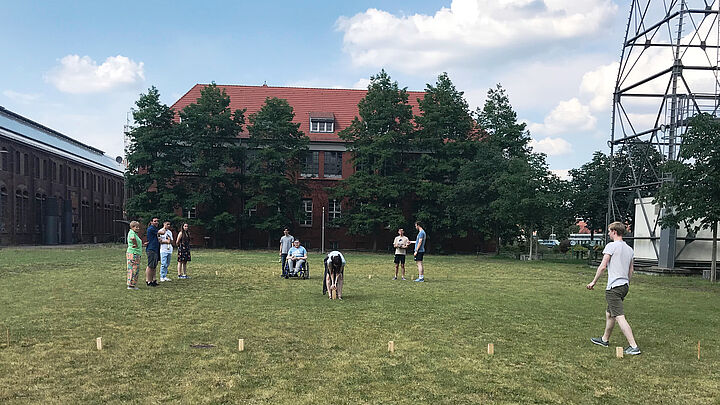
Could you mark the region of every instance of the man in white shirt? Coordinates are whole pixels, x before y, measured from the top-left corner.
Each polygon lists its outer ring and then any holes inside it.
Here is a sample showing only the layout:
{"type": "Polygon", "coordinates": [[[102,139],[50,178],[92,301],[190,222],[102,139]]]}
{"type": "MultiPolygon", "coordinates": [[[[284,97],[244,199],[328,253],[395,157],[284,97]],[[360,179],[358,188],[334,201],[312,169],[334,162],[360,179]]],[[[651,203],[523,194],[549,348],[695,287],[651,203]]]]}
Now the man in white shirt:
{"type": "Polygon", "coordinates": [[[327,255],[324,261],[325,272],[324,277],[325,281],[323,285],[323,294],[328,293],[328,298],[332,298],[332,290],[336,290],[338,299],[342,300],[342,292],[344,277],[344,269],[347,262],[341,252],[337,251],[330,251],[327,255]]]}
{"type": "Polygon", "coordinates": [[[608,228],[608,234],[613,241],[606,246],[603,252],[603,259],[597,269],[594,279],[585,287],[591,291],[607,266],[608,270],[608,280],[606,288],[606,300],[608,305],[606,312],[606,324],[603,336],[599,338],[591,338],[592,343],[606,347],[609,347],[609,339],[616,322],[630,344],[623,352],[629,355],[639,355],[641,352],[636,342],[631,328],[625,317],[623,306],[623,301],[629,290],[629,282],[632,276],[634,269],[633,259],[634,255],[633,249],[628,246],[623,240],[623,236],[626,230],[625,225],[619,222],[612,222],[608,228]]]}
{"type": "Polygon", "coordinates": [[[398,236],[394,238],[393,246],[395,249],[394,264],[395,262],[395,274],[392,280],[397,280],[399,267],[400,265],[402,268],[402,280],[405,280],[405,267],[406,249],[409,245],[410,241],[404,234],[404,229],[399,227],[398,232],[398,236]]]}
{"type": "Polygon", "coordinates": [[[173,249],[172,243],[174,242],[172,233],[170,230],[170,222],[166,220],[163,224],[163,228],[164,232],[163,234],[158,233],[158,237],[160,244],[160,255],[161,261],[160,282],[171,281],[171,279],[167,277],[169,263],[172,255],[173,249]]]}

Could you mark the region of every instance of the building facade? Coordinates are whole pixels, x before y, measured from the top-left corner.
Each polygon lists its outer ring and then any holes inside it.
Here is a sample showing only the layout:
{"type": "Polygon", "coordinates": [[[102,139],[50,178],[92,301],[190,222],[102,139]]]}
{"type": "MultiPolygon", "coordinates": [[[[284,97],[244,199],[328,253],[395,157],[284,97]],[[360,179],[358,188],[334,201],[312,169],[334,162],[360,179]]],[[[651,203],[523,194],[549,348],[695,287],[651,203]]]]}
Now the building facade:
{"type": "Polygon", "coordinates": [[[97,149],[79,142],[69,137],[0,106],[0,245],[33,244],[61,244],[111,242],[121,240],[128,227],[123,223],[124,185],[124,166],[97,149]]]}
{"type": "MultiPolygon", "coordinates": [[[[343,203],[330,197],[329,190],[354,173],[354,167],[347,143],[338,137],[338,133],[349,126],[354,118],[359,115],[358,104],[367,94],[367,90],[257,86],[217,85],[229,96],[231,110],[246,109],[246,116],[256,112],[263,106],[267,98],[275,97],[287,100],[294,110],[295,116],[294,121],[300,124],[300,130],[311,139],[301,175],[309,193],[303,196],[302,205],[305,216],[292,226],[291,232],[296,238],[300,238],[305,246],[314,249],[320,249],[323,242],[325,250],[340,249],[373,249],[372,238],[348,234],[346,228],[333,226],[333,220],[343,215],[343,203]]],[[[238,235],[243,248],[263,248],[269,245],[275,249],[282,234],[279,230],[277,235],[268,235],[257,231],[247,230],[238,235]]],[[[178,113],[187,106],[197,101],[205,84],[197,84],[171,106],[178,113]]],[[[475,252],[480,249],[486,250],[495,248],[479,241],[477,237],[467,237],[453,245],[459,250],[475,252]]],[[[383,229],[381,235],[377,235],[378,244],[376,249],[383,250],[390,249],[397,229],[383,229]]],[[[408,102],[415,115],[419,115],[419,99],[424,98],[425,92],[408,91],[408,102]]],[[[406,229],[406,233],[413,239],[415,229],[406,229]]],[[[191,217],[195,213],[187,212],[182,215],[191,217]]],[[[241,137],[249,136],[246,131],[241,137]]]]}

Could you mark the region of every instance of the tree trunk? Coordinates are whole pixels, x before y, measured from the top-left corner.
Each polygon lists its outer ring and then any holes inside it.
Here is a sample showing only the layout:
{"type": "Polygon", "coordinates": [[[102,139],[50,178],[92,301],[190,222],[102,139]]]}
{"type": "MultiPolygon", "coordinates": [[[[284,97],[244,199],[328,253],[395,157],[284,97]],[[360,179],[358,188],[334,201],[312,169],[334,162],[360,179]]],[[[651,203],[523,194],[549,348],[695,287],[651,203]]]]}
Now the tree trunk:
{"type": "Polygon", "coordinates": [[[713,222],[713,235],[712,252],[710,280],[712,283],[716,282],[717,252],[717,239],[718,221],[713,222]]]}
{"type": "Polygon", "coordinates": [[[271,236],[271,232],[269,231],[268,230],[267,247],[269,249],[271,249],[271,241],[272,243],[271,236]]]}
{"type": "Polygon", "coordinates": [[[377,252],[377,238],[376,234],[374,234],[373,239],[372,251],[375,252],[377,252]]]}

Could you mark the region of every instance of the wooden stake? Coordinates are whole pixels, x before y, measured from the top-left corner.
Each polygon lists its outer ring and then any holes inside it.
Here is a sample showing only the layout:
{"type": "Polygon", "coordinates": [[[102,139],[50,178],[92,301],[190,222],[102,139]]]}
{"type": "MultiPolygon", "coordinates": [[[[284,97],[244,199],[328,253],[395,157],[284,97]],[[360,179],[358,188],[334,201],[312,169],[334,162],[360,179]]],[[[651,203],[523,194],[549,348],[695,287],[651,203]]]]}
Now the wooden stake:
{"type": "Polygon", "coordinates": [[[103,348],[102,337],[97,337],[96,340],[97,350],[102,350],[103,348]]]}
{"type": "Polygon", "coordinates": [[[218,271],[215,271],[217,277],[219,275],[218,271]]]}
{"type": "Polygon", "coordinates": [[[371,279],[372,277],[372,275],[369,275],[368,278],[371,279]]]}
{"type": "Polygon", "coordinates": [[[7,326],[6,328],[6,332],[7,346],[9,349],[10,345],[9,333],[9,329],[7,326]]]}
{"type": "Polygon", "coordinates": [[[494,355],[494,345],[493,343],[489,343],[487,348],[488,354],[489,355],[494,355]]]}
{"type": "Polygon", "coordinates": [[[389,341],[388,344],[388,350],[390,353],[394,353],[394,341],[389,341]]]}
{"type": "Polygon", "coordinates": [[[332,298],[333,300],[337,299],[337,292],[336,290],[332,290],[332,298]]]}
{"type": "Polygon", "coordinates": [[[616,347],[616,357],[619,358],[623,358],[624,356],[624,351],[623,347],[616,347]]]}
{"type": "Polygon", "coordinates": [[[239,339],[238,342],[238,350],[240,351],[244,351],[244,339],[239,339]]]}
{"type": "Polygon", "coordinates": [[[697,357],[699,361],[700,359],[700,340],[698,341],[697,352],[697,357]]]}

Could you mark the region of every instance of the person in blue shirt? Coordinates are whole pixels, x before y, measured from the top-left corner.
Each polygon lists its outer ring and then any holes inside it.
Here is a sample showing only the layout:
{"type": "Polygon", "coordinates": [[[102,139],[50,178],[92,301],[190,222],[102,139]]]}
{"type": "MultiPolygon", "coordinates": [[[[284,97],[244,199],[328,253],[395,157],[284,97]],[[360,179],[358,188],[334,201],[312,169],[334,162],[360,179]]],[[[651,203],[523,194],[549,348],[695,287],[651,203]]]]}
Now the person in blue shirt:
{"type": "Polygon", "coordinates": [[[293,243],[293,246],[288,252],[287,260],[289,269],[293,269],[295,275],[301,270],[303,265],[307,259],[307,252],[305,248],[300,245],[300,239],[295,239],[293,243]]]}
{"type": "Polygon", "coordinates": [[[159,218],[153,217],[146,231],[147,238],[147,242],[145,243],[148,260],[146,271],[146,282],[147,286],[157,286],[156,274],[156,270],[160,255],[160,242],[159,244],[158,234],[162,235],[165,233],[164,229],[158,231],[159,222],[159,218]]]}
{"type": "Polygon", "coordinates": [[[418,268],[418,277],[414,282],[424,282],[424,277],[423,258],[425,250],[425,245],[427,237],[421,223],[418,220],[415,224],[415,229],[419,231],[415,241],[409,242],[415,244],[414,255],[414,260],[416,261],[418,268]]]}

